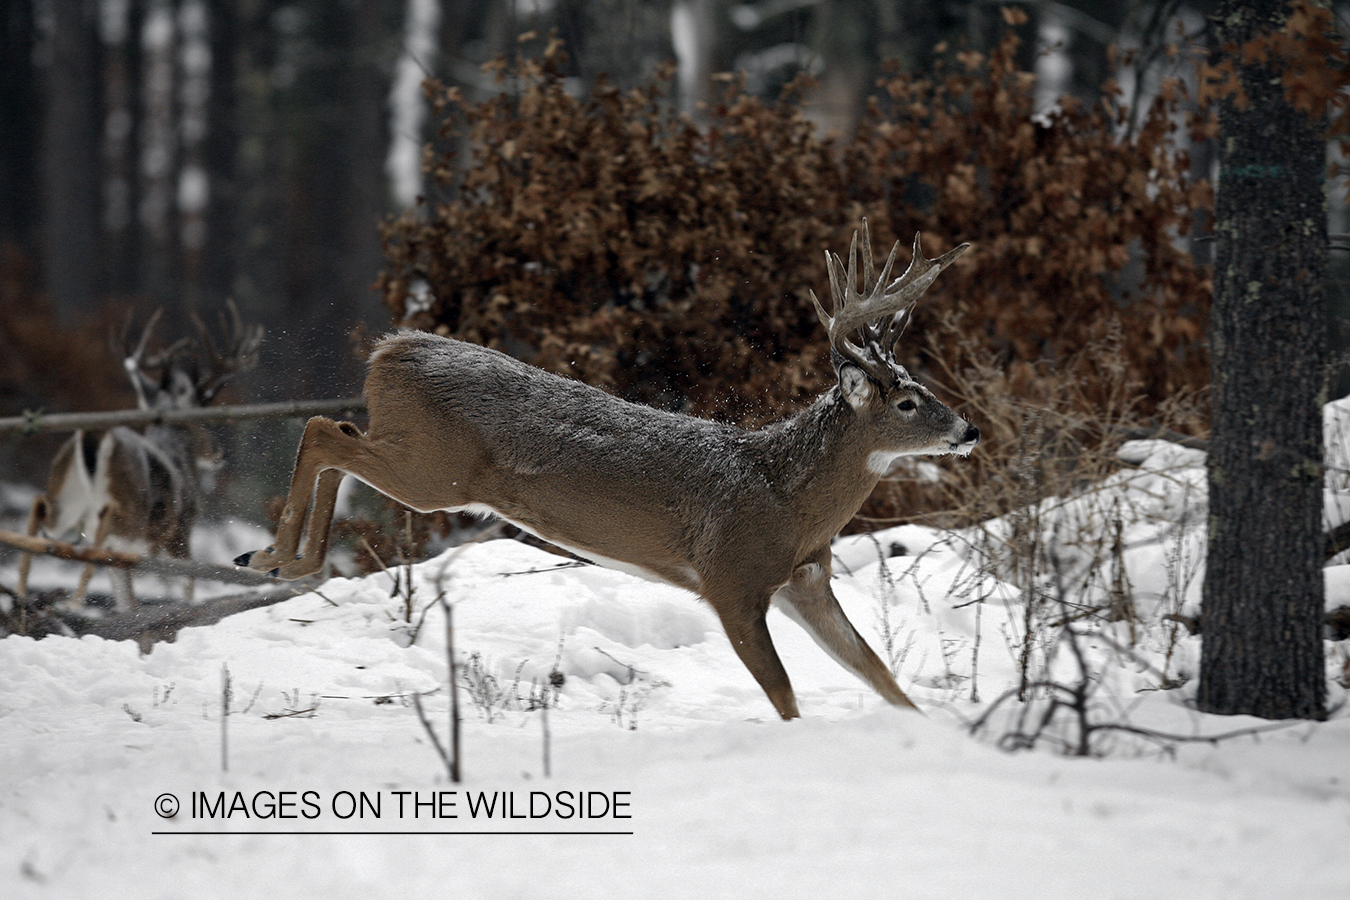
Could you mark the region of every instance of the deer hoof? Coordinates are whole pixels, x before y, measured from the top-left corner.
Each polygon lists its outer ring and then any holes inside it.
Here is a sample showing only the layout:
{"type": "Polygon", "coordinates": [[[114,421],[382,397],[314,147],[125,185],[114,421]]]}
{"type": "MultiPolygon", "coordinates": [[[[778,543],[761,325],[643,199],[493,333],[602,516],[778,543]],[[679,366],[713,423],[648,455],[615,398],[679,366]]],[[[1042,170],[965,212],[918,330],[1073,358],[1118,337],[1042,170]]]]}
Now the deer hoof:
{"type": "Polygon", "coordinates": [[[240,567],[249,567],[252,558],[255,552],[251,551],[242,554],[233,559],[233,564],[240,567]]]}

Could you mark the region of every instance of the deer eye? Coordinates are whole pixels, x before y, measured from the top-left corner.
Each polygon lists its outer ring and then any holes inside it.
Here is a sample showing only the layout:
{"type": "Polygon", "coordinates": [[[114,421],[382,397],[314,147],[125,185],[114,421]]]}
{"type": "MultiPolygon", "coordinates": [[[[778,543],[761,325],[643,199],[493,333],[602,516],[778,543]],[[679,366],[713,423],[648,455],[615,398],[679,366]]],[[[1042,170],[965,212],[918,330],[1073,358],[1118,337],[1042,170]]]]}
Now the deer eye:
{"type": "Polygon", "coordinates": [[[896,403],[896,408],[902,411],[911,411],[917,408],[916,402],[912,399],[907,398],[896,403]]]}

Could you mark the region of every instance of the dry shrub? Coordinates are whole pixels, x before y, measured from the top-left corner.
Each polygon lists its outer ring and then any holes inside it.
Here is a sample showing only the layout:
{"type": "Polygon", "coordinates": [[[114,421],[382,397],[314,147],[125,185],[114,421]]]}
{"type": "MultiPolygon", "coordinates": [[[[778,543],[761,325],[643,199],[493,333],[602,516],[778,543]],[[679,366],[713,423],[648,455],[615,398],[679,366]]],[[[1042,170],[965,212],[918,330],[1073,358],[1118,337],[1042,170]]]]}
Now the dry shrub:
{"type": "Polygon", "coordinates": [[[122,408],[133,396],[108,335],[119,335],[124,313],[122,306],[110,302],[84,312],[76,323],[63,323],[48,301],[33,290],[34,278],[25,257],[8,244],[0,250],[0,415],[18,415],[28,410],[72,412],[122,408]]]}
{"type": "Polygon", "coordinates": [[[841,194],[841,174],[828,143],[819,140],[795,104],[765,105],[730,83],[706,130],[668,112],[660,80],[625,94],[602,80],[586,100],[570,95],[564,86],[562,51],[552,43],[542,59],[522,61],[510,77],[521,88],[478,105],[466,104],[455,90],[432,89],[437,114],[447,117],[441,134],[451,148],[431,160],[430,173],[452,198],[431,208],[421,205],[385,229],[389,267],[381,278],[386,304],[407,325],[446,333],[515,353],[550,371],[568,374],[644,403],[744,421],[763,421],[821,391],[830,377],[807,289],[820,278],[819,252],[847,230],[844,209],[820,200],[841,194]],[[458,148],[467,146],[471,161],[463,171],[456,164],[458,148]],[[418,283],[425,284],[431,299],[418,302],[418,283]]]}
{"type": "Polygon", "coordinates": [[[915,328],[931,334],[938,324],[963,340],[926,346],[915,362],[952,368],[982,360],[1006,371],[1010,389],[1034,392],[1042,367],[1083,378],[1084,413],[1108,401],[1094,356],[1082,350],[1111,336],[1123,363],[1135,376],[1144,411],[1208,382],[1208,359],[1202,344],[1211,296],[1210,276],[1179,244],[1196,212],[1209,210],[1213,197],[1208,183],[1189,181],[1190,158],[1175,146],[1182,86],[1169,83],[1145,113],[1132,141],[1114,137],[1127,121],[1109,84],[1101,105],[1090,110],[1068,97],[1052,112],[1036,115],[1033,76],[1015,66],[1017,39],[1010,33],[990,55],[958,53],[955,72],[940,65],[933,78],[894,74],[871,102],[856,139],[843,153],[847,177],[863,207],[883,211],[873,217],[898,237],[918,231],[971,242],[972,250],[942,278],[934,298],[916,309],[915,328]]]}
{"type": "MultiPolygon", "coordinates": [[[[945,527],[962,527],[1004,515],[1046,497],[1063,497],[1084,490],[1121,466],[1115,452],[1125,438],[1203,432],[1207,406],[1206,389],[1180,391],[1158,404],[1150,402],[1123,332],[1117,324],[1061,364],[1007,367],[967,346],[974,340],[960,333],[955,313],[940,319],[925,338],[929,346],[951,341],[962,364],[942,370],[937,378],[958,411],[981,427],[981,442],[970,459],[902,460],[864,506],[859,519],[870,528],[914,520],[945,527]]],[[[931,358],[940,359],[950,348],[930,347],[931,358]]]]}
{"type": "MultiPolygon", "coordinates": [[[[112,410],[134,405],[134,397],[108,335],[119,335],[124,312],[118,303],[106,303],[85,312],[77,323],[63,323],[48,301],[33,289],[35,278],[27,258],[12,245],[0,245],[0,416],[18,416],[30,411],[67,412],[112,410]]],[[[11,478],[37,482],[45,479],[46,467],[66,434],[47,433],[13,437],[0,443],[0,458],[11,478]]]]}
{"type": "Polygon", "coordinates": [[[1131,140],[1119,139],[1110,91],[1095,110],[1067,101],[1057,112],[1034,116],[1032,76],[1015,65],[1016,38],[1010,35],[988,56],[965,52],[927,78],[891,74],[851,140],[821,137],[805,118],[795,92],[772,104],[747,95],[734,77],[699,126],[673,113],[664,99],[663,78],[626,93],[601,80],[586,98],[569,94],[556,41],[539,58],[497,63],[503,93],[472,104],[454,90],[430,85],[444,145],[425,159],[441,200],[422,203],[384,228],[387,267],[379,279],[386,303],[400,323],[497,347],[552,371],[577,377],[634,400],[752,425],[783,415],[833,383],[825,336],[806,293],[825,284],[821,249],[843,250],[862,216],[868,216],[879,245],[922,231],[931,257],[966,239],[975,247],[932,288],[899,352],[912,372],[965,409],[987,436],[973,458],[948,468],[962,479],[938,490],[893,485],[875,495],[866,512],[878,518],[948,509],[999,477],[1026,432],[1021,419],[1042,402],[1054,407],[1055,454],[1071,457],[1109,433],[1108,422],[1155,417],[1177,396],[1195,397],[1207,381],[1207,361],[1200,342],[1209,305],[1210,280],[1177,243],[1210,200],[1208,185],[1187,181],[1188,159],[1172,145],[1181,89],[1164,90],[1131,140]],[[1129,390],[1108,383],[1098,350],[1107,344],[1129,390]]]}

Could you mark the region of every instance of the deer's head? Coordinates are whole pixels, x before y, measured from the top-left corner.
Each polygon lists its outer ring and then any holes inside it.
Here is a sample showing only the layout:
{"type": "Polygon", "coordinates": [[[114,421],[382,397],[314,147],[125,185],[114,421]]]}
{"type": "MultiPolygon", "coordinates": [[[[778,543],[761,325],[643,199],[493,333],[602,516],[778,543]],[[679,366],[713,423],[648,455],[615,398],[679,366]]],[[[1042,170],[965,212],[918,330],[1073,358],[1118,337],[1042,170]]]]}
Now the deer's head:
{"type": "Polygon", "coordinates": [[[979,438],[979,430],[965,421],[920,384],[896,361],[895,346],[918,299],[945,268],[970,246],[965,243],[934,260],[923,257],[919,234],[915,236],[912,262],[906,271],[892,281],[891,275],[900,245],[897,241],[879,274],[874,268],[868,224],[864,219],[861,229],[862,259],[862,287],[858,281],[859,235],[853,235],[847,266],[837,255],[826,251],[834,313],[828,315],[813,291],[810,296],[829,335],[832,359],[843,398],[867,427],[875,447],[870,457],[872,468],[883,473],[896,456],[956,453],[967,456],[979,438]]]}

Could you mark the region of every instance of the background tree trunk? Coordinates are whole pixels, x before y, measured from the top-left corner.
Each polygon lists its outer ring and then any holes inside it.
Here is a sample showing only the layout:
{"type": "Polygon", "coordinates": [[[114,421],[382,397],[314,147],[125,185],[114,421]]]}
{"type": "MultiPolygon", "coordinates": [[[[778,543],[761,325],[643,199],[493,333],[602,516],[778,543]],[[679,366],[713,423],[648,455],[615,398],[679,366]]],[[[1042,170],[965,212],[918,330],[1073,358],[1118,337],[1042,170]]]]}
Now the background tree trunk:
{"type": "Polygon", "coordinates": [[[44,268],[49,295],[64,321],[72,321],[89,307],[101,288],[97,274],[100,270],[99,233],[101,219],[99,146],[103,130],[101,114],[100,44],[97,33],[96,7],[82,0],[53,0],[50,5],[51,25],[49,41],[51,58],[48,74],[44,134],[43,200],[44,204],[44,268]]]}
{"type": "Polygon", "coordinates": [[[209,0],[212,73],[207,115],[208,140],[203,150],[210,188],[203,280],[206,295],[213,300],[236,295],[235,263],[241,256],[240,238],[243,226],[239,219],[239,183],[238,150],[241,139],[238,79],[238,59],[241,37],[241,24],[235,3],[224,0],[209,0]]]}
{"type": "Polygon", "coordinates": [[[0,17],[0,244],[11,243],[26,251],[36,243],[36,222],[40,207],[36,190],[40,144],[37,132],[40,105],[36,71],[32,59],[36,33],[34,4],[28,0],[7,4],[6,14],[0,17]]]}
{"type": "MultiPolygon", "coordinates": [[[[1323,290],[1327,264],[1326,217],[1323,184],[1326,163],[1323,125],[1287,104],[1277,73],[1256,65],[1238,67],[1246,105],[1227,99],[1220,110],[1220,177],[1216,213],[1215,296],[1211,324],[1213,438],[1209,461],[1210,524],[1207,572],[1203,596],[1203,642],[1198,704],[1206,712],[1280,718],[1325,716],[1325,677],[1321,634],[1323,609],[1322,540],[1321,397],[1326,359],[1323,290]]],[[[1278,27],[1289,11],[1283,0],[1240,3],[1229,1],[1218,18],[1220,46],[1234,46],[1278,27]]]]}

